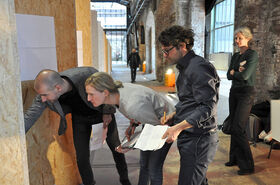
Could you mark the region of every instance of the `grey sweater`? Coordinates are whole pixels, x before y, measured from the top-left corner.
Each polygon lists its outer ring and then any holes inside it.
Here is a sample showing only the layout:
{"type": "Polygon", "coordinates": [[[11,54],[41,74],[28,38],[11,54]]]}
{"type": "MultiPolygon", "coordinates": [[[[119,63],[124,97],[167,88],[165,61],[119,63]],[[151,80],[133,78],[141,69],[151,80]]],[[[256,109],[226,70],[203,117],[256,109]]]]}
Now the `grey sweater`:
{"type": "Polygon", "coordinates": [[[147,123],[149,124],[156,125],[160,124],[160,119],[164,114],[164,110],[168,114],[175,111],[174,105],[173,105],[161,95],[150,88],[140,85],[132,84],[128,83],[124,83],[124,88],[119,88],[120,96],[119,110],[123,115],[129,119],[133,119],[137,122],[139,122],[143,124],[147,123]]]}

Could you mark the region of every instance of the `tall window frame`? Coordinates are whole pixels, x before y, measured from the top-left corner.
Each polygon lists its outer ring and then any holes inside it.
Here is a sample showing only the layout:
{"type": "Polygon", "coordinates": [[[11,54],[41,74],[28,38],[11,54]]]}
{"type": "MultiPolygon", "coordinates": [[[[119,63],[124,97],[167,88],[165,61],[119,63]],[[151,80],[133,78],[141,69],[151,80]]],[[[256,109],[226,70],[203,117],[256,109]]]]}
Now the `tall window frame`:
{"type": "Polygon", "coordinates": [[[211,12],[211,16],[210,43],[210,54],[214,53],[229,52],[233,52],[234,46],[233,48],[234,38],[234,18],[235,4],[235,0],[218,0],[211,12]]]}
{"type": "Polygon", "coordinates": [[[127,29],[127,7],[116,2],[91,2],[91,9],[97,11],[97,20],[100,21],[102,27],[111,46],[112,58],[112,65],[117,64],[126,64],[127,48],[127,41],[126,37],[127,29]]]}

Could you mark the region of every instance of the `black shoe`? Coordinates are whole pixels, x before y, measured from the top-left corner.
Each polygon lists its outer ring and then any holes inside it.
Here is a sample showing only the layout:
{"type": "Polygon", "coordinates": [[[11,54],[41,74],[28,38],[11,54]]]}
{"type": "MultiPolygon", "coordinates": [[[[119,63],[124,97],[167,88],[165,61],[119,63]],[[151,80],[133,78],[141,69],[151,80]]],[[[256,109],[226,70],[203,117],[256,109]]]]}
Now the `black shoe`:
{"type": "Polygon", "coordinates": [[[233,166],[238,165],[236,164],[238,163],[234,162],[228,161],[230,162],[226,162],[225,165],[226,166],[230,167],[233,166]]]}
{"type": "Polygon", "coordinates": [[[249,175],[254,173],[254,169],[247,169],[245,170],[239,170],[237,171],[238,175],[249,175]]]}

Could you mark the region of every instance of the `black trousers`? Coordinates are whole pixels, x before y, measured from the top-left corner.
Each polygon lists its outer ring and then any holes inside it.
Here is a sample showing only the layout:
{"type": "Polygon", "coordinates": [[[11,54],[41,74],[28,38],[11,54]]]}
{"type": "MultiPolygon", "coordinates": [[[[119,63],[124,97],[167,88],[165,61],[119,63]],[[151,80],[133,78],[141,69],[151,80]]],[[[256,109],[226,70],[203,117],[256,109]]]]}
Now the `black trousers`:
{"type": "Polygon", "coordinates": [[[180,155],[180,169],[179,176],[178,185],[208,185],[208,180],[206,176],[208,166],[213,160],[218,147],[218,136],[217,132],[210,132],[203,134],[198,135],[194,134],[181,132],[179,136],[178,135],[177,145],[180,155]]]}
{"type": "Polygon", "coordinates": [[[231,130],[232,134],[231,135],[230,152],[230,156],[229,158],[230,162],[236,162],[241,170],[249,170],[254,169],[254,163],[253,158],[248,140],[246,132],[246,125],[248,122],[249,115],[252,107],[255,93],[254,87],[240,87],[234,88],[230,90],[229,101],[229,108],[230,116],[232,120],[231,124],[232,124],[231,130]]]}
{"type": "Polygon", "coordinates": [[[133,67],[129,68],[131,69],[131,82],[135,82],[136,76],[137,67],[133,67]]]}
{"type": "MultiPolygon", "coordinates": [[[[89,144],[93,121],[94,119],[94,123],[102,122],[102,114],[98,114],[93,117],[85,117],[73,114],[72,113],[72,118],[74,145],[76,150],[77,162],[80,174],[84,185],[94,185],[95,182],[90,162],[90,155],[89,144]]],[[[112,122],[108,125],[108,129],[106,141],[113,155],[114,161],[115,161],[117,170],[120,176],[120,182],[128,181],[128,173],[127,166],[124,154],[119,153],[115,151],[115,147],[119,146],[120,142],[114,114],[112,114],[112,122]]]]}

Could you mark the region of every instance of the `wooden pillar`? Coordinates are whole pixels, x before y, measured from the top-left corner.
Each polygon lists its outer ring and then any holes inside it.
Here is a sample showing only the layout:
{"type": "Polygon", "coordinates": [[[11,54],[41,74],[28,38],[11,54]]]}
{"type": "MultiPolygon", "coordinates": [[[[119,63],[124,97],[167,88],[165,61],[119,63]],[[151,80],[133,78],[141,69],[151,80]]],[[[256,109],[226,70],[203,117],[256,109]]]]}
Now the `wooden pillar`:
{"type": "Polygon", "coordinates": [[[0,39],[0,129],[0,162],[1,166],[0,171],[0,184],[11,185],[17,184],[18,185],[27,185],[29,184],[26,148],[26,143],[24,130],[22,106],[22,102],[19,67],[19,61],[17,48],[16,27],[14,0],[6,0],[4,1],[0,1],[0,32],[1,30],[0,39]]]}

